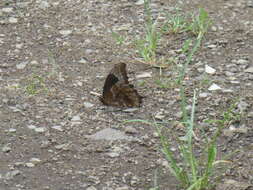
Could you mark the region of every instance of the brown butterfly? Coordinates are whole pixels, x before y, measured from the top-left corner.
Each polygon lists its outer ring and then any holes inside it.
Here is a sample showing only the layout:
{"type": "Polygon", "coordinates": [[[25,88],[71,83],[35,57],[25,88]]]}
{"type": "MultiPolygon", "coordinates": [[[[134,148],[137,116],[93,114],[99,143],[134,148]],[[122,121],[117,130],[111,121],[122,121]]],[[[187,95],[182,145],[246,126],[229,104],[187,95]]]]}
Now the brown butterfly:
{"type": "Polygon", "coordinates": [[[100,100],[103,104],[112,106],[121,107],[138,107],[141,105],[143,97],[139,95],[137,91],[134,87],[133,85],[129,84],[128,78],[126,70],[126,64],[124,63],[118,63],[120,64],[115,64],[114,66],[108,75],[106,79],[104,84],[102,97],[100,97],[100,100]]]}

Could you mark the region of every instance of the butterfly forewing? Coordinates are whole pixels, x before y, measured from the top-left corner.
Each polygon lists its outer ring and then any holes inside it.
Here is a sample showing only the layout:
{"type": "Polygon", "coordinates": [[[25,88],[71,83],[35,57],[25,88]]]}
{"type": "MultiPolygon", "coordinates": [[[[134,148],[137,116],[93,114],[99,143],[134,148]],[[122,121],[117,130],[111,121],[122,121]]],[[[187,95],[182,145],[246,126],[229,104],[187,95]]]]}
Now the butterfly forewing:
{"type": "Polygon", "coordinates": [[[135,90],[133,85],[129,84],[126,69],[126,64],[124,63],[120,63],[115,65],[114,66],[107,77],[104,86],[103,91],[103,95],[100,99],[103,104],[108,105],[120,107],[139,107],[142,101],[142,97],[138,94],[137,90],[135,90]]]}

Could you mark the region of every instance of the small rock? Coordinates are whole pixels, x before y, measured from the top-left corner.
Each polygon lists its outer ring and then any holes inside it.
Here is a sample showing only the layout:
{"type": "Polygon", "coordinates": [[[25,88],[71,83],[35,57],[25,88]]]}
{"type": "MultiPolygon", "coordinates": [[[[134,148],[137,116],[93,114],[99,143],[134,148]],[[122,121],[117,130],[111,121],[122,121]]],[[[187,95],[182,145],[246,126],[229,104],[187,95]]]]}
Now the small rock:
{"type": "Polygon", "coordinates": [[[85,108],[90,108],[94,106],[95,105],[89,102],[85,102],[83,103],[85,108]]]}
{"type": "Polygon", "coordinates": [[[46,128],[44,127],[37,127],[39,128],[35,128],[34,131],[40,133],[42,133],[46,131],[46,128]]]}
{"type": "Polygon", "coordinates": [[[30,129],[34,129],[38,127],[34,125],[33,125],[30,125],[26,126],[30,129]]]}
{"type": "Polygon", "coordinates": [[[113,158],[121,156],[120,155],[120,153],[114,152],[109,152],[111,153],[106,153],[109,157],[113,158]]]}
{"type": "Polygon", "coordinates": [[[129,23],[125,24],[124,24],[120,26],[114,27],[114,30],[117,31],[127,31],[131,28],[131,24],[129,23]]]}
{"type": "Polygon", "coordinates": [[[205,72],[209,74],[213,74],[217,71],[215,69],[207,65],[205,65],[205,72]]]}
{"type": "Polygon", "coordinates": [[[75,115],[77,116],[73,116],[71,120],[72,121],[77,122],[75,121],[80,121],[81,119],[79,115],[75,115]]]}
{"type": "Polygon", "coordinates": [[[139,5],[140,5],[144,4],[144,0],[139,0],[134,4],[139,5]]]}
{"type": "Polygon", "coordinates": [[[65,130],[62,129],[62,126],[58,125],[50,127],[56,130],[61,131],[61,132],[65,130]]]}
{"type": "Polygon", "coordinates": [[[63,144],[57,145],[54,147],[58,150],[62,150],[60,149],[65,150],[69,150],[69,147],[70,143],[67,143],[63,144]]]}
{"type": "Polygon", "coordinates": [[[38,158],[31,158],[30,161],[31,163],[36,164],[40,163],[42,161],[38,158]]]}
{"type": "Polygon", "coordinates": [[[155,118],[161,120],[165,118],[165,114],[164,116],[163,112],[158,112],[155,116],[155,118]]]}
{"type": "Polygon", "coordinates": [[[137,75],[136,76],[137,79],[147,78],[151,78],[152,76],[152,72],[144,72],[142,73],[141,73],[137,75]]]}
{"type": "Polygon", "coordinates": [[[87,136],[89,138],[96,140],[111,140],[111,141],[115,140],[119,140],[124,139],[129,140],[130,138],[130,137],[126,135],[122,132],[121,131],[110,128],[105,128],[107,129],[102,129],[104,130],[99,131],[93,135],[87,136]]]}
{"type": "Polygon", "coordinates": [[[21,63],[16,65],[16,68],[20,70],[24,69],[28,63],[29,62],[21,62],[21,63]]]}
{"type": "Polygon", "coordinates": [[[7,153],[11,151],[11,147],[7,144],[6,146],[5,144],[2,148],[2,152],[7,153]]]}
{"type": "Polygon", "coordinates": [[[200,93],[199,96],[201,98],[205,98],[209,96],[211,94],[207,93],[200,93]]]}
{"type": "Polygon", "coordinates": [[[9,13],[13,11],[13,8],[11,7],[5,7],[7,8],[2,8],[2,12],[9,13]]]}
{"type": "Polygon", "coordinates": [[[82,59],[78,61],[78,63],[85,64],[88,62],[86,59],[82,58],[82,59]]]}
{"type": "Polygon", "coordinates": [[[248,62],[248,60],[244,59],[240,59],[235,62],[238,64],[247,64],[248,62]]]}
{"type": "Polygon", "coordinates": [[[46,1],[40,1],[39,5],[38,6],[39,8],[44,10],[50,7],[49,3],[46,1]]]}
{"type": "Polygon", "coordinates": [[[24,166],[31,168],[35,166],[35,164],[29,162],[24,164],[26,165],[24,166]]]}
{"type": "Polygon", "coordinates": [[[18,19],[14,17],[10,17],[9,19],[9,23],[13,24],[18,22],[18,19]]]}
{"type": "Polygon", "coordinates": [[[221,89],[221,87],[214,83],[215,84],[213,84],[207,89],[210,91],[222,90],[221,89]]]}
{"type": "Polygon", "coordinates": [[[207,46],[208,48],[213,49],[217,47],[215,44],[211,44],[207,46]]]}
{"type": "Polygon", "coordinates": [[[72,30],[61,30],[58,32],[62,35],[66,36],[71,34],[72,32],[72,30]]]}
{"type": "Polygon", "coordinates": [[[247,102],[240,100],[237,106],[239,109],[241,113],[245,112],[249,106],[249,104],[247,102]]]}
{"type": "Polygon", "coordinates": [[[16,131],[16,129],[14,128],[10,128],[8,131],[8,132],[13,133],[17,132],[16,131]]]}
{"type": "Polygon", "coordinates": [[[249,73],[253,73],[253,67],[250,67],[248,68],[243,72],[249,73]]]}
{"type": "Polygon", "coordinates": [[[5,176],[4,177],[5,179],[10,180],[14,178],[16,176],[21,174],[20,170],[12,170],[14,171],[7,172],[5,176]]]}
{"type": "Polygon", "coordinates": [[[123,129],[125,129],[125,133],[130,134],[137,134],[138,132],[134,127],[130,126],[127,126],[123,129]]]}
{"type": "Polygon", "coordinates": [[[140,109],[137,108],[128,108],[121,111],[129,113],[134,112],[140,109]]]}

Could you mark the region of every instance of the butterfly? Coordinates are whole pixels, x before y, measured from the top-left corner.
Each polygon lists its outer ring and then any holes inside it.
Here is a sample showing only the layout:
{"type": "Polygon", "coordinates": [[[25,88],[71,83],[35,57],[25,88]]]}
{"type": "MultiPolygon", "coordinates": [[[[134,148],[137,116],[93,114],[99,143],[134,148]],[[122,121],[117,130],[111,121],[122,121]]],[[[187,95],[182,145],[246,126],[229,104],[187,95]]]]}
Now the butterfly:
{"type": "Polygon", "coordinates": [[[129,84],[126,68],[126,64],[124,63],[117,63],[119,64],[115,64],[106,78],[103,89],[103,93],[101,97],[100,96],[100,101],[105,105],[120,107],[140,107],[142,100],[143,97],[139,95],[137,91],[132,84],[129,84]]]}

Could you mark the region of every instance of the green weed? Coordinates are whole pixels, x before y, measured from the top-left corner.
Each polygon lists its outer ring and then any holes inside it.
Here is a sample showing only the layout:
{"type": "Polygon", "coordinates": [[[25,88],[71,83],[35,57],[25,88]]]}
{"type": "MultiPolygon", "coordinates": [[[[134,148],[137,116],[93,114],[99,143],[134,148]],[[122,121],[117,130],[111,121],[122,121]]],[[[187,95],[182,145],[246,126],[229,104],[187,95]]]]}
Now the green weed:
{"type": "Polygon", "coordinates": [[[116,42],[117,45],[122,45],[125,41],[125,37],[120,35],[120,34],[117,33],[113,31],[111,33],[113,38],[116,42]]]}
{"type": "Polygon", "coordinates": [[[144,0],[144,12],[146,20],[145,25],[145,31],[146,29],[145,37],[140,39],[136,40],[136,45],[139,55],[143,58],[145,62],[151,63],[155,63],[156,61],[156,53],[158,42],[160,38],[160,34],[157,30],[157,22],[153,20],[151,12],[150,3],[151,0],[144,0]]]}
{"type": "Polygon", "coordinates": [[[41,76],[37,75],[33,74],[35,75],[33,75],[28,79],[28,83],[25,88],[25,92],[29,95],[35,95],[43,91],[47,91],[46,85],[43,78],[41,76]]]}

